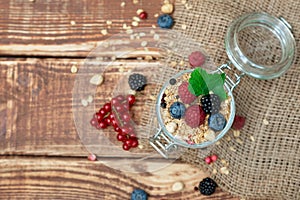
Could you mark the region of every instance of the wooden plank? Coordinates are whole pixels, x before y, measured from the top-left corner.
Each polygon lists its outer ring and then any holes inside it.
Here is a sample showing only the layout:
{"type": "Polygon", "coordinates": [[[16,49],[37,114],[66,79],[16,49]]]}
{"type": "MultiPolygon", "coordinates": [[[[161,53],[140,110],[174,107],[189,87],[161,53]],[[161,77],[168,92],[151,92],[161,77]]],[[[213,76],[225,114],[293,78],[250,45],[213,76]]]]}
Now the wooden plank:
{"type": "MultiPolygon", "coordinates": [[[[9,154],[36,155],[87,156],[87,153],[78,136],[74,121],[72,106],[72,100],[74,100],[74,106],[83,107],[79,98],[76,102],[72,97],[76,74],[70,72],[71,66],[77,66],[80,71],[83,60],[79,59],[22,59],[2,61],[0,65],[0,83],[2,87],[0,89],[0,115],[2,120],[0,122],[0,154],[4,155],[9,154]]],[[[143,70],[147,70],[151,73],[152,67],[157,65],[156,62],[141,60],[130,60],[124,61],[120,60],[113,63],[105,72],[105,81],[101,86],[97,87],[94,98],[95,108],[99,109],[102,105],[113,97],[114,93],[114,87],[126,71],[143,66],[143,70]]],[[[147,114],[148,110],[144,107],[147,100],[153,99],[149,92],[142,95],[140,95],[134,108],[135,118],[141,118],[140,113],[144,112],[147,114]]],[[[116,141],[115,134],[107,134],[111,141],[116,141]]],[[[81,126],[90,127],[89,121],[81,126]]],[[[112,151],[113,156],[122,156],[120,155],[115,155],[112,151]]],[[[109,133],[113,129],[108,129],[109,133]]],[[[85,90],[83,87],[83,94],[85,90]]]]}
{"type": "Polygon", "coordinates": [[[0,37],[0,55],[27,56],[53,56],[62,57],[66,56],[77,57],[84,57],[103,40],[123,30],[124,24],[133,28],[144,27],[151,27],[156,24],[157,18],[153,16],[160,12],[161,0],[147,1],[138,1],[137,5],[131,1],[127,1],[124,7],[121,6],[121,1],[99,0],[88,1],[84,0],[73,1],[61,0],[29,1],[12,0],[2,2],[0,5],[1,16],[0,17],[0,26],[1,30],[0,37]],[[141,21],[137,27],[132,26],[133,18],[136,14],[137,9],[144,9],[148,14],[148,19],[141,21]],[[107,30],[108,34],[103,34],[102,30],[107,30]],[[109,20],[113,24],[106,24],[109,20]]]}
{"type": "Polygon", "coordinates": [[[130,199],[130,194],[134,188],[143,188],[149,195],[149,200],[166,199],[178,200],[187,199],[199,200],[206,199],[238,200],[217,188],[216,193],[209,197],[201,195],[198,191],[194,191],[194,187],[198,185],[199,181],[208,176],[197,168],[181,163],[176,163],[161,170],[150,173],[133,174],[126,172],[117,171],[105,166],[98,161],[92,162],[81,159],[67,158],[61,159],[50,157],[12,157],[1,157],[0,162],[0,172],[1,176],[0,187],[0,194],[2,199],[101,199],[105,200],[122,199],[130,199]],[[185,185],[184,190],[177,192],[172,191],[172,185],[179,181],[185,185]]]}

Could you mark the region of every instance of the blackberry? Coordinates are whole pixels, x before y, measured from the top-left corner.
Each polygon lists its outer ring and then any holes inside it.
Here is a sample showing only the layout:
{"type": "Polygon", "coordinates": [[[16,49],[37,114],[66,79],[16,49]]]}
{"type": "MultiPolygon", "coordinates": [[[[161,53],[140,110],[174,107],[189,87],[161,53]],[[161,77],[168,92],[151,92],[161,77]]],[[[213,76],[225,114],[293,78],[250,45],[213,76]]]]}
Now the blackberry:
{"type": "Polygon", "coordinates": [[[210,195],[214,193],[217,186],[216,182],[210,178],[208,177],[204,179],[199,183],[199,190],[201,194],[206,195],[210,195]]]}
{"type": "Polygon", "coordinates": [[[202,109],[203,109],[206,114],[214,114],[219,112],[220,108],[220,106],[221,102],[219,97],[217,96],[219,95],[213,94],[208,94],[210,95],[206,95],[201,98],[202,109]]]}
{"type": "Polygon", "coordinates": [[[131,89],[137,91],[142,91],[144,88],[147,82],[147,81],[145,76],[141,74],[135,73],[136,74],[132,74],[129,76],[128,83],[131,89]]]}

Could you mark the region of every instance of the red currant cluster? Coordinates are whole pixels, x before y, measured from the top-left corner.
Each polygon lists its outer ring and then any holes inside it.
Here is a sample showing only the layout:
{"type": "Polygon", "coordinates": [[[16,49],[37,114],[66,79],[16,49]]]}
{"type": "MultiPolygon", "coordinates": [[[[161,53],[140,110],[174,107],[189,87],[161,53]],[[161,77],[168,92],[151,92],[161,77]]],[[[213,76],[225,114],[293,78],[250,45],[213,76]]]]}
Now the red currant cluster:
{"type": "Polygon", "coordinates": [[[104,104],[102,108],[96,113],[94,115],[90,122],[92,126],[98,129],[104,129],[111,125],[117,133],[117,140],[123,142],[123,149],[127,151],[131,148],[134,148],[138,146],[138,138],[136,137],[131,116],[129,112],[130,107],[135,103],[135,95],[129,95],[125,96],[119,95],[115,97],[109,102],[104,104]]]}

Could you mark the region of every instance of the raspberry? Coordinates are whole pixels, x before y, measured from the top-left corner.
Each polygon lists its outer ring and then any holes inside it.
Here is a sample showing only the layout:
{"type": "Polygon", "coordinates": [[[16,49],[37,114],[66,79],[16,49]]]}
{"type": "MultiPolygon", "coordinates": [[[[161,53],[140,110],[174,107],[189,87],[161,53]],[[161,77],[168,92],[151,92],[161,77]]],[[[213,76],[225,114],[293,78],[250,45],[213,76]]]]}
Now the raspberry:
{"type": "Polygon", "coordinates": [[[189,62],[192,67],[198,67],[204,64],[205,60],[205,56],[200,52],[198,51],[194,51],[196,52],[192,52],[189,56],[189,62]]]}
{"type": "Polygon", "coordinates": [[[193,105],[189,107],[188,107],[185,114],[185,120],[186,124],[192,128],[195,128],[199,126],[204,123],[205,119],[205,114],[201,107],[198,105],[193,105]]]}
{"type": "Polygon", "coordinates": [[[204,179],[199,183],[199,190],[201,194],[206,195],[210,195],[214,193],[217,186],[216,182],[210,178],[208,177],[204,179]]]}
{"type": "Polygon", "coordinates": [[[192,103],[196,98],[196,96],[191,93],[190,92],[188,89],[188,82],[184,82],[178,87],[178,91],[179,97],[183,103],[188,104],[192,103]]]}
{"type": "Polygon", "coordinates": [[[142,91],[144,88],[147,82],[146,77],[144,75],[135,73],[136,74],[131,74],[129,77],[128,82],[131,89],[137,91],[142,91]]]}
{"type": "Polygon", "coordinates": [[[201,102],[202,106],[203,109],[206,114],[214,114],[219,112],[220,108],[220,106],[221,102],[219,97],[217,96],[219,95],[213,94],[208,94],[210,95],[206,95],[201,98],[201,102]]]}
{"type": "Polygon", "coordinates": [[[235,115],[234,121],[232,127],[233,129],[238,130],[242,129],[244,126],[246,118],[242,116],[235,115]]]}

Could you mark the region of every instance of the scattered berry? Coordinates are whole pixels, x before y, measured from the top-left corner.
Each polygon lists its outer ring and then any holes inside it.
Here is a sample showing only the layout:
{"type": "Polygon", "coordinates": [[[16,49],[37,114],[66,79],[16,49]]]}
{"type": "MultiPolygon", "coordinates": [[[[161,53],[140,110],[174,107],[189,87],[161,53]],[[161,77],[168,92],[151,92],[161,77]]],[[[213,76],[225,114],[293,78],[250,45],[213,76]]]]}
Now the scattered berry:
{"type": "Polygon", "coordinates": [[[127,144],[125,143],[124,142],[122,148],[123,146],[123,150],[127,151],[130,150],[131,147],[127,144]]]}
{"type": "Polygon", "coordinates": [[[96,155],[92,154],[89,154],[88,156],[88,160],[92,161],[96,161],[97,159],[96,155]]]}
{"type": "Polygon", "coordinates": [[[210,157],[212,161],[213,162],[214,162],[218,159],[217,155],[213,154],[215,155],[213,155],[210,157]]]}
{"type": "Polygon", "coordinates": [[[159,27],[169,29],[173,26],[174,22],[173,18],[170,15],[166,14],[162,14],[164,15],[160,15],[158,18],[157,23],[159,27]]]}
{"type": "Polygon", "coordinates": [[[192,67],[198,67],[204,64],[205,60],[205,56],[200,52],[198,51],[194,51],[196,52],[192,52],[189,56],[189,62],[192,67]]]}
{"type": "Polygon", "coordinates": [[[220,113],[215,113],[217,114],[212,114],[208,119],[208,125],[212,130],[216,131],[220,131],[224,128],[226,124],[226,120],[224,116],[220,113]]]}
{"type": "Polygon", "coordinates": [[[131,200],[146,200],[148,199],[148,195],[144,190],[140,189],[134,189],[134,190],[131,194],[131,200]]]}
{"type": "Polygon", "coordinates": [[[196,98],[196,96],[191,93],[190,92],[188,89],[188,82],[183,82],[178,88],[178,93],[179,97],[183,103],[188,104],[192,103],[196,98]]]}
{"type": "Polygon", "coordinates": [[[175,80],[177,79],[171,78],[169,81],[170,86],[171,85],[175,85],[177,81],[175,80]]]}
{"type": "Polygon", "coordinates": [[[205,162],[208,164],[210,164],[212,161],[211,156],[210,158],[209,156],[205,158],[205,162]]]}
{"type": "Polygon", "coordinates": [[[192,128],[195,128],[199,126],[204,123],[205,119],[205,114],[201,107],[198,105],[193,105],[189,107],[188,107],[185,114],[185,120],[186,124],[192,128]]]}
{"type": "Polygon", "coordinates": [[[166,102],[161,102],[160,106],[165,109],[167,106],[166,102]]]}
{"type": "Polygon", "coordinates": [[[219,96],[215,94],[210,94],[206,95],[201,98],[201,102],[202,106],[203,109],[206,114],[214,114],[219,112],[220,108],[221,101],[220,100],[219,96]]]}
{"type": "Polygon", "coordinates": [[[238,130],[242,129],[244,127],[246,119],[245,117],[237,115],[235,115],[234,121],[232,127],[233,129],[238,130]]]}
{"type": "Polygon", "coordinates": [[[131,89],[137,91],[142,91],[144,88],[147,82],[146,77],[144,75],[135,73],[136,74],[131,74],[129,77],[129,78],[128,82],[131,89]]]}
{"type": "Polygon", "coordinates": [[[127,100],[130,106],[132,106],[135,102],[135,96],[133,95],[128,95],[127,98],[127,100]]]}
{"type": "Polygon", "coordinates": [[[172,117],[176,119],[181,119],[184,115],[186,109],[185,108],[184,104],[180,102],[175,102],[170,106],[170,110],[169,111],[172,117]]]}
{"type": "Polygon", "coordinates": [[[148,15],[144,10],[143,13],[142,11],[139,15],[139,18],[145,20],[143,19],[147,19],[148,15]]]}
{"type": "Polygon", "coordinates": [[[111,112],[111,103],[110,102],[105,104],[104,103],[103,109],[107,112],[111,112]]]}
{"type": "Polygon", "coordinates": [[[215,181],[208,177],[204,179],[199,183],[199,190],[201,194],[206,195],[210,195],[214,193],[216,189],[217,185],[215,181]]]}

